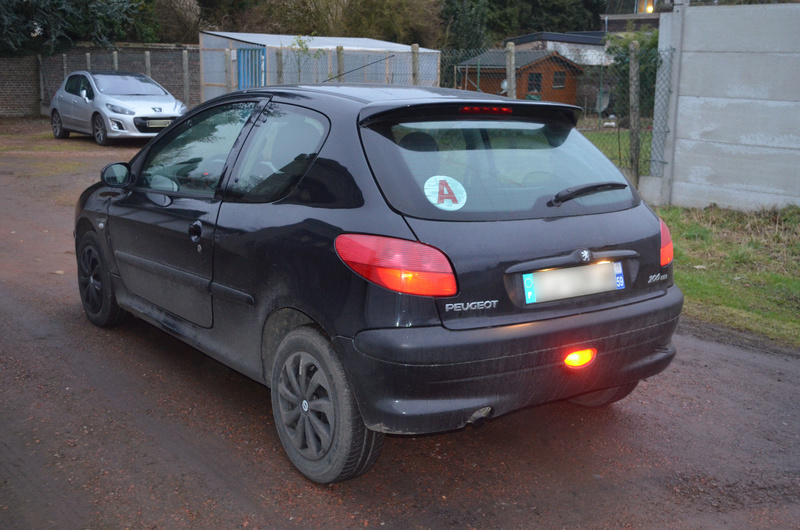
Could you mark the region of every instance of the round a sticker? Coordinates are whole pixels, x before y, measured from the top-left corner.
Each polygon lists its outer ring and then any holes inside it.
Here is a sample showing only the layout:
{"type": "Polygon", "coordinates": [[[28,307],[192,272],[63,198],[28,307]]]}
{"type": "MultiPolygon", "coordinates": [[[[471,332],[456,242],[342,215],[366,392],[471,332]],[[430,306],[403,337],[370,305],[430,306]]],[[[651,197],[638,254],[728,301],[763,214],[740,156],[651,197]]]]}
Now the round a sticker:
{"type": "Polygon", "coordinates": [[[448,211],[454,211],[463,207],[467,199],[467,194],[465,189],[461,183],[454,179],[446,176],[434,176],[427,180],[424,186],[424,192],[429,201],[435,206],[440,209],[448,211]]]}

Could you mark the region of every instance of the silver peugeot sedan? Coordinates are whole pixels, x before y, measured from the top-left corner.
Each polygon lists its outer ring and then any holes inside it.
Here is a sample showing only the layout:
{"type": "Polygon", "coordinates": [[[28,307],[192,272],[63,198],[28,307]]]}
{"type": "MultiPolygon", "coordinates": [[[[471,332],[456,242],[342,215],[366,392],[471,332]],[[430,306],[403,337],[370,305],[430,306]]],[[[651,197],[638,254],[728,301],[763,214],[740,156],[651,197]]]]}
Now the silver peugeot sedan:
{"type": "Polygon", "coordinates": [[[50,118],[54,136],[58,139],[65,139],[73,132],[92,135],[99,145],[108,145],[110,140],[122,138],[150,138],[172,123],[172,121],[187,111],[187,107],[151,78],[139,73],[113,71],[105,72],[76,71],[67,76],[52,99],[50,107],[50,118]]]}

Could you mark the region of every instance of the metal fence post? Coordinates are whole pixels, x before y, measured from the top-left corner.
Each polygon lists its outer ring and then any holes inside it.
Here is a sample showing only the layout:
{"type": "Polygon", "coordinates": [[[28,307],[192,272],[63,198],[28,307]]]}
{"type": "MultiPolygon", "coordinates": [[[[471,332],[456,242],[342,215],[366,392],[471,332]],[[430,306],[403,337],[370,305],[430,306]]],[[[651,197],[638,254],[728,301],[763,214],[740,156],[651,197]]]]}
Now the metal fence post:
{"type": "Polygon", "coordinates": [[[514,99],[516,99],[516,77],[515,54],[515,44],[512,42],[508,42],[506,48],[506,67],[507,97],[514,99]]]}
{"type": "Polygon", "coordinates": [[[183,80],[183,102],[189,107],[189,86],[190,80],[189,75],[189,71],[188,50],[183,50],[182,53],[183,80]]]}
{"type": "Polygon", "coordinates": [[[88,51],[85,55],[86,59],[86,69],[87,71],[91,71],[91,55],[88,51]]]}
{"type": "Polygon", "coordinates": [[[112,52],[112,58],[114,72],[119,70],[118,61],[118,54],[117,50],[112,52]]]}
{"type": "Polygon", "coordinates": [[[344,55],[343,46],[336,46],[337,68],[337,82],[341,83],[345,81],[344,76],[344,55]]]}
{"type": "Polygon", "coordinates": [[[629,88],[630,146],[631,176],[632,183],[638,190],[640,171],[639,167],[640,149],[640,112],[639,65],[639,51],[640,47],[638,41],[632,41],[629,46],[630,67],[629,70],[629,88]]]}
{"type": "Polygon", "coordinates": [[[62,79],[67,77],[68,70],[67,69],[67,56],[66,54],[62,54],[62,79]]]}
{"type": "Polygon", "coordinates": [[[412,84],[416,86],[419,84],[419,44],[412,44],[411,48],[412,62],[412,84]]]}
{"type": "Polygon", "coordinates": [[[232,78],[231,49],[225,49],[225,73],[226,93],[232,92],[232,78]]]}
{"type": "Polygon", "coordinates": [[[282,48],[276,48],[276,58],[277,80],[277,84],[284,84],[283,59],[282,48]]]}
{"type": "Polygon", "coordinates": [[[145,73],[148,77],[152,77],[151,72],[151,67],[150,54],[149,50],[144,52],[145,66],[145,73]]]}

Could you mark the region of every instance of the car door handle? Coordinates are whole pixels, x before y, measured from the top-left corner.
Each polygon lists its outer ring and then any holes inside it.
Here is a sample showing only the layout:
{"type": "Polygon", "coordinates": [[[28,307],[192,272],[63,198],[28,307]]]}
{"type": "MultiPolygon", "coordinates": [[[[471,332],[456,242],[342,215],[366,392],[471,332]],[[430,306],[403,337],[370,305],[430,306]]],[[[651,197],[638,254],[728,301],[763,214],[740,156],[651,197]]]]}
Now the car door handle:
{"type": "Polygon", "coordinates": [[[199,241],[202,235],[202,225],[200,221],[196,221],[190,225],[188,229],[188,233],[193,241],[195,242],[199,241]]]}

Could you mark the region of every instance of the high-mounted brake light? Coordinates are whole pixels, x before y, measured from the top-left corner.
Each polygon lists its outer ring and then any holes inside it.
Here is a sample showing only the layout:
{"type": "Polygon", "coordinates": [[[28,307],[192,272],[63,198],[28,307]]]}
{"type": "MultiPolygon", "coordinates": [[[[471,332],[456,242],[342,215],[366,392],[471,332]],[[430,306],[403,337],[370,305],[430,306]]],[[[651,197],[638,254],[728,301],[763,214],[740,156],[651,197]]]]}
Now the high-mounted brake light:
{"type": "Polygon", "coordinates": [[[673,259],[673,245],[670,232],[663,220],[660,220],[660,263],[662,267],[669,265],[673,259]]]}
{"type": "Polygon", "coordinates": [[[596,358],[597,350],[594,348],[586,348],[588,349],[579,350],[569,353],[564,360],[564,362],[568,367],[575,368],[580,368],[588,365],[596,358]]]}
{"type": "Polygon", "coordinates": [[[396,292],[415,295],[439,297],[452,296],[457,293],[457,286],[454,272],[447,257],[438,249],[418,242],[379,236],[356,234],[342,234],[335,239],[336,251],[345,264],[359,275],[371,282],[396,292]]]}
{"type": "Polygon", "coordinates": [[[514,113],[511,107],[489,106],[465,106],[460,108],[459,111],[462,114],[478,114],[501,115],[509,115],[514,113]]]}

